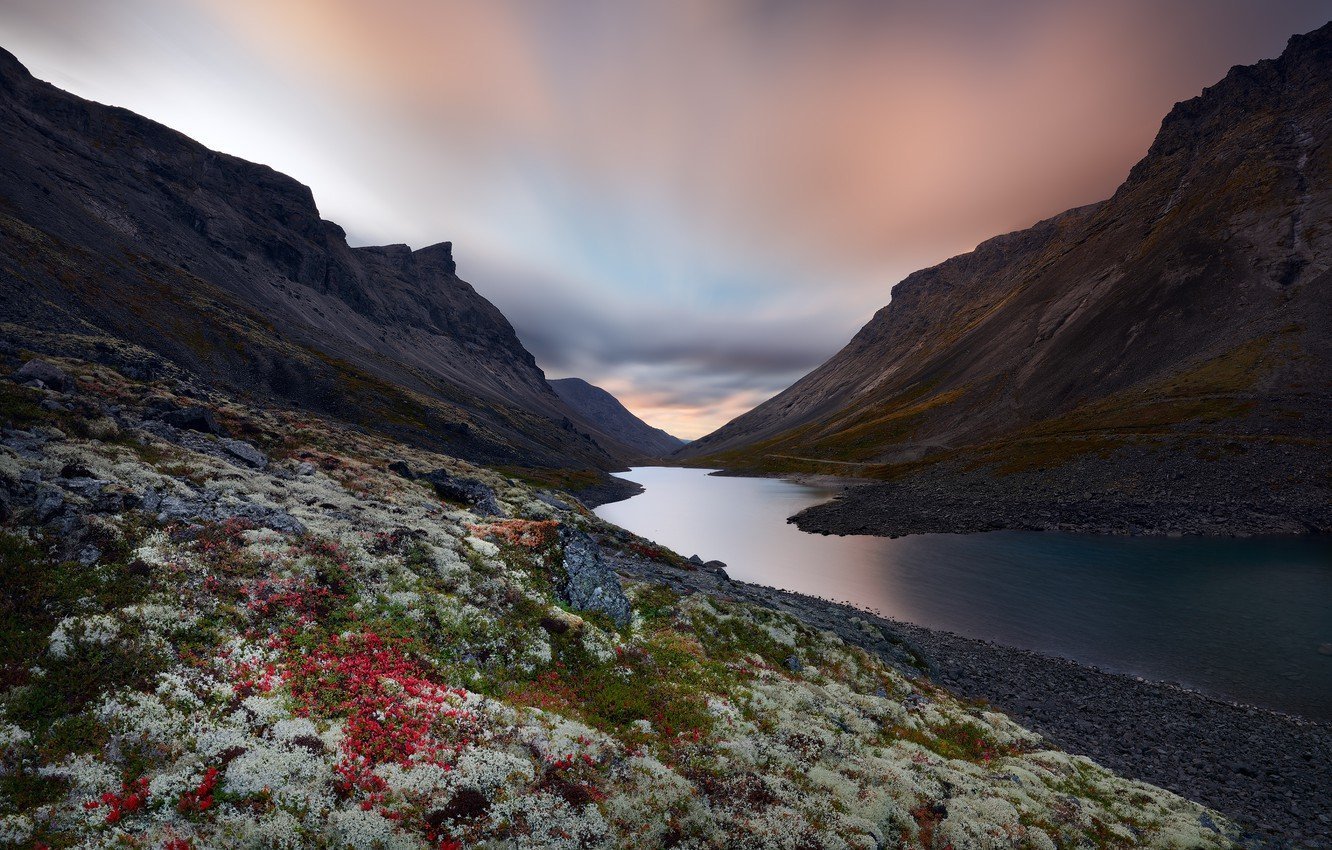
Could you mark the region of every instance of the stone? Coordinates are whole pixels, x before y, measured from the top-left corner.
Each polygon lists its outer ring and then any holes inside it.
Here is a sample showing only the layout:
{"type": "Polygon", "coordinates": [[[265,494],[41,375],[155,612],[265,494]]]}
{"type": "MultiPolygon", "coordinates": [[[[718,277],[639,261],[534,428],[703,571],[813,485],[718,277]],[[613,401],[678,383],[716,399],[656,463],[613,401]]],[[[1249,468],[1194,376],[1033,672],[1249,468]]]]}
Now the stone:
{"type": "Polygon", "coordinates": [[[558,510],[566,511],[573,510],[572,506],[551,491],[537,491],[536,498],[543,503],[558,510]]]}
{"type": "Polygon", "coordinates": [[[39,491],[33,506],[34,517],[39,524],[48,522],[60,512],[65,506],[65,499],[63,494],[57,489],[44,485],[39,491]]]}
{"type": "Polygon", "coordinates": [[[209,410],[200,406],[193,406],[165,412],[158,417],[164,422],[177,428],[222,436],[226,435],[225,429],[218,423],[213,413],[209,410]]]}
{"type": "Polygon", "coordinates": [[[783,663],[786,668],[792,672],[800,672],[803,668],[803,664],[799,658],[799,657],[793,654],[784,659],[783,663]]]}
{"type": "Polygon", "coordinates": [[[408,480],[412,480],[416,477],[407,463],[401,460],[395,460],[388,464],[388,469],[398,475],[408,480]]]}
{"type": "Polygon", "coordinates": [[[479,480],[455,476],[442,469],[438,469],[418,477],[432,484],[438,496],[442,499],[468,504],[476,513],[485,516],[506,516],[497,501],[493,490],[479,480]]]}
{"type": "Polygon", "coordinates": [[[700,569],[706,572],[710,573],[728,581],[730,581],[729,575],[726,571],[726,564],[718,560],[710,560],[703,563],[700,569]]]}
{"type": "Polygon", "coordinates": [[[74,381],[67,373],[50,363],[38,359],[34,359],[29,361],[13,373],[13,381],[22,384],[29,384],[35,382],[39,382],[45,387],[62,391],[67,391],[75,388],[74,381]]]}
{"type": "Polygon", "coordinates": [[[608,615],[617,625],[624,626],[630,622],[632,610],[619,578],[603,557],[600,547],[589,534],[563,526],[560,535],[564,550],[563,565],[566,579],[557,586],[557,592],[562,600],[577,609],[599,611],[608,615]]]}
{"type": "Polygon", "coordinates": [[[300,536],[306,534],[306,527],[297,519],[284,511],[274,511],[263,518],[262,524],[278,532],[300,536]]]}
{"type": "Polygon", "coordinates": [[[268,466],[268,458],[264,453],[251,443],[235,439],[224,439],[220,442],[226,453],[253,468],[262,470],[268,466]]]}

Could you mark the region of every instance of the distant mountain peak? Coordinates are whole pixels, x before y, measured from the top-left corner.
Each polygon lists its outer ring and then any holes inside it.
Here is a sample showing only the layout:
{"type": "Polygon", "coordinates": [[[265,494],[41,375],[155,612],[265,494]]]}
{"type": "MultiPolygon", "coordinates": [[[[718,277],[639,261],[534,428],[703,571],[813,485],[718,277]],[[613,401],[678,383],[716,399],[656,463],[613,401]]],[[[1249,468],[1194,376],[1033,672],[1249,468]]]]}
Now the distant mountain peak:
{"type": "Polygon", "coordinates": [[[580,378],[550,379],[548,382],[560,398],[583,418],[620,443],[640,452],[647,458],[665,457],[680,448],[686,442],[661,429],[650,426],[631,412],[611,393],[580,378]]]}

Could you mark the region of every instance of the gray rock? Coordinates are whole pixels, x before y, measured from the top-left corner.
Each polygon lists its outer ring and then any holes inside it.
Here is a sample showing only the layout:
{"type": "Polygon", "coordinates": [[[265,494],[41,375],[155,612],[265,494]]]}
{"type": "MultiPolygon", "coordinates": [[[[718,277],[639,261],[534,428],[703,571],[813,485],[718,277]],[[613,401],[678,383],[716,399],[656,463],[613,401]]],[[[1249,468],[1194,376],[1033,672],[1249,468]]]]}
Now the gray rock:
{"type": "Polygon", "coordinates": [[[405,461],[399,460],[395,460],[388,465],[389,470],[402,477],[409,480],[413,480],[415,476],[410,467],[405,461]]]}
{"type": "Polygon", "coordinates": [[[13,380],[18,383],[25,384],[39,381],[43,386],[62,391],[68,391],[75,387],[74,381],[67,373],[50,363],[38,359],[34,359],[29,361],[13,373],[13,380]]]}
{"type": "Polygon", "coordinates": [[[484,516],[505,516],[505,513],[498,503],[492,489],[479,480],[454,476],[445,470],[439,469],[419,476],[419,478],[432,484],[440,498],[469,505],[475,512],[484,516]]]}
{"type": "Polygon", "coordinates": [[[726,564],[718,560],[710,560],[705,562],[701,566],[702,570],[713,574],[728,581],[731,579],[726,571],[726,564]]]}
{"type": "Polygon", "coordinates": [[[295,471],[297,475],[304,476],[309,476],[315,474],[317,468],[312,464],[308,462],[301,462],[296,466],[295,471]]]}
{"type": "Polygon", "coordinates": [[[267,527],[280,532],[295,535],[302,535],[306,533],[306,528],[301,522],[291,515],[282,511],[274,511],[263,519],[263,524],[267,527]]]}
{"type": "Polygon", "coordinates": [[[586,533],[568,528],[561,528],[560,535],[564,550],[563,566],[566,579],[556,588],[561,599],[576,609],[600,611],[610,616],[618,626],[627,625],[632,617],[631,607],[618,576],[607,563],[598,544],[586,533]]]}
{"type": "Polygon", "coordinates": [[[570,505],[551,491],[537,491],[536,498],[545,504],[558,510],[566,511],[574,509],[570,505]]]}
{"type": "Polygon", "coordinates": [[[799,657],[793,654],[784,659],[783,663],[786,668],[793,672],[800,672],[803,668],[803,664],[799,658],[799,657]]]}
{"type": "Polygon", "coordinates": [[[39,524],[48,522],[60,512],[65,506],[65,497],[59,490],[48,486],[44,486],[39,489],[33,508],[34,517],[39,524]]]}
{"type": "Polygon", "coordinates": [[[262,470],[268,466],[268,458],[264,453],[252,444],[245,441],[234,439],[224,439],[219,442],[228,454],[253,468],[262,470]]]}
{"type": "Polygon", "coordinates": [[[155,513],[159,522],[173,521],[194,523],[205,521],[219,522],[234,518],[240,518],[283,533],[299,535],[306,533],[304,524],[287,512],[248,502],[223,500],[217,490],[205,489],[196,496],[186,497],[149,491],[142,496],[142,507],[145,512],[155,513]]]}

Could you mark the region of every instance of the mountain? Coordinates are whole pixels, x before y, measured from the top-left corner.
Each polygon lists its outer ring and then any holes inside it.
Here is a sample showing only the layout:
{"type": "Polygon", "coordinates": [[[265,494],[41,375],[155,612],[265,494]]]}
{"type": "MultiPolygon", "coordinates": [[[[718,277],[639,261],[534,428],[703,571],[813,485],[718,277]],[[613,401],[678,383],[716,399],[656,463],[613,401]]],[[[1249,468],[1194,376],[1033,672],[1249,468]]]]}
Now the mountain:
{"type": "Polygon", "coordinates": [[[516,468],[567,468],[591,471],[621,468],[629,450],[599,443],[554,392],[502,313],[458,276],[449,241],[412,251],[408,246],[350,247],[341,226],[321,218],[309,187],[264,166],[210,150],[179,133],[125,110],[86,101],[33,78],[13,56],[0,50],[0,315],[5,335],[38,350],[70,349],[80,338],[100,334],[135,343],[219,386],[329,414],[473,461],[516,468]]]}
{"type": "Polygon", "coordinates": [[[1110,199],[1063,213],[1020,232],[993,238],[969,253],[909,276],[893,289],[891,301],[833,358],[769,401],[686,447],[680,455],[740,470],[849,472],[894,483],[863,488],[799,517],[803,528],[880,533],[1008,527],[1113,527],[1120,530],[1221,532],[1328,528],[1332,341],[1332,24],[1292,40],[1281,58],[1231,70],[1221,82],[1171,109],[1150,149],[1110,199]],[[1178,521],[1152,514],[1152,504],[1170,507],[1178,521]]]}
{"type": "Polygon", "coordinates": [[[629,411],[610,393],[579,378],[566,378],[547,381],[558,396],[583,419],[616,441],[638,452],[645,458],[659,458],[670,454],[687,443],[661,429],[652,427],[629,411]]]}

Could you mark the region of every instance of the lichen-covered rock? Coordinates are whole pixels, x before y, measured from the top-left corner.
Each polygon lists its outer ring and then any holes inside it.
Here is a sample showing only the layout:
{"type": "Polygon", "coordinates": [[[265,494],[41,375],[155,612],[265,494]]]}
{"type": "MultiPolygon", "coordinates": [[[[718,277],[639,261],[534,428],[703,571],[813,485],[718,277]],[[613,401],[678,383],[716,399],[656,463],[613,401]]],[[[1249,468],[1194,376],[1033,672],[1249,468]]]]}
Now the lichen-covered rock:
{"type": "Polygon", "coordinates": [[[633,614],[619,578],[606,562],[597,543],[588,534],[573,529],[563,528],[560,535],[564,551],[563,566],[567,577],[560,591],[561,598],[576,609],[606,612],[618,625],[626,625],[633,614]]]}

